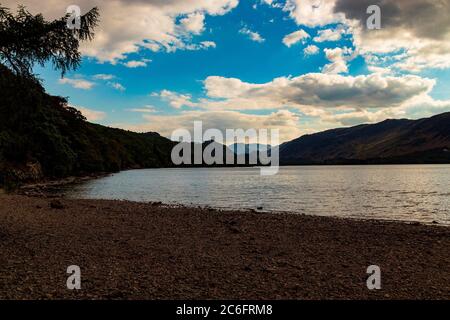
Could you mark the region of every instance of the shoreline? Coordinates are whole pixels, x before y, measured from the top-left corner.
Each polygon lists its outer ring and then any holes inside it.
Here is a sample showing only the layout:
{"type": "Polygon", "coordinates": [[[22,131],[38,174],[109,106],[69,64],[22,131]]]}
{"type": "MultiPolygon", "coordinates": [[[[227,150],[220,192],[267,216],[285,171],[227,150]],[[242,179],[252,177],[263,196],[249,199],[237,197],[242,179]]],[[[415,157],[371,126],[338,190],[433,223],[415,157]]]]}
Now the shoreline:
{"type": "MultiPolygon", "coordinates": [[[[193,203],[189,204],[179,203],[166,203],[159,201],[139,201],[122,199],[82,198],[73,198],[67,197],[65,193],[61,192],[63,187],[79,184],[92,180],[99,179],[117,174],[124,171],[136,170],[159,169],[184,169],[183,167],[175,168],[150,168],[128,169],[117,172],[104,172],[95,174],[80,176],[72,176],[65,178],[50,180],[46,180],[38,182],[24,184],[15,191],[9,193],[0,187],[0,195],[5,194],[20,195],[32,197],[59,198],[78,200],[82,201],[87,200],[125,201],[146,204],[156,203],[168,207],[181,207],[187,209],[197,209],[242,212],[243,213],[276,214],[289,214],[305,216],[314,216],[339,219],[348,219],[358,221],[365,221],[372,222],[381,221],[417,225],[450,227],[450,222],[448,223],[442,221],[434,220],[428,222],[417,220],[407,220],[383,218],[367,218],[352,216],[324,215],[311,215],[307,213],[302,213],[293,211],[279,210],[269,210],[256,208],[232,208],[216,207],[212,205],[197,205],[193,203]]],[[[446,164],[430,164],[433,165],[448,165],[446,164]]],[[[346,165],[336,165],[339,166],[348,166],[346,165]]],[[[241,167],[232,167],[236,169],[241,167]]],[[[320,166],[328,166],[326,165],[317,165],[320,166]]],[[[401,164],[402,166],[409,164],[401,164]]],[[[299,165],[309,167],[307,165],[299,165]]],[[[199,169],[203,169],[201,166],[199,169]]]]}
{"type": "MultiPolygon", "coordinates": [[[[217,211],[225,214],[230,213],[249,214],[272,215],[294,215],[304,217],[313,217],[326,218],[340,220],[348,220],[358,222],[382,222],[403,224],[410,225],[416,225],[436,227],[450,228],[450,224],[436,221],[428,222],[408,220],[375,218],[360,218],[351,216],[325,215],[315,215],[304,213],[295,212],[295,211],[256,209],[252,208],[233,208],[217,207],[209,205],[201,205],[177,203],[167,203],[160,201],[138,201],[123,199],[86,198],[72,198],[65,195],[51,195],[45,195],[49,198],[58,198],[79,201],[106,201],[124,203],[131,203],[158,206],[169,209],[201,210],[204,211],[217,211]]],[[[31,197],[39,197],[39,195],[24,195],[31,197]]]]}
{"type": "Polygon", "coordinates": [[[147,203],[107,200],[81,200],[62,198],[47,198],[0,194],[0,299],[437,299],[450,299],[450,229],[446,226],[375,220],[363,220],[278,213],[248,212],[207,208],[165,206],[161,203],[147,203]],[[71,291],[66,288],[66,268],[71,265],[79,265],[82,271],[82,291],[71,291]],[[379,265],[382,272],[382,290],[369,291],[366,286],[366,268],[371,265],[379,265]]]}
{"type": "Polygon", "coordinates": [[[115,174],[103,172],[95,174],[79,176],[70,176],[65,178],[57,179],[51,179],[34,182],[26,183],[18,187],[19,188],[10,194],[15,194],[34,197],[53,197],[56,195],[54,193],[60,190],[61,187],[84,183],[85,182],[102,178],[115,174]]]}

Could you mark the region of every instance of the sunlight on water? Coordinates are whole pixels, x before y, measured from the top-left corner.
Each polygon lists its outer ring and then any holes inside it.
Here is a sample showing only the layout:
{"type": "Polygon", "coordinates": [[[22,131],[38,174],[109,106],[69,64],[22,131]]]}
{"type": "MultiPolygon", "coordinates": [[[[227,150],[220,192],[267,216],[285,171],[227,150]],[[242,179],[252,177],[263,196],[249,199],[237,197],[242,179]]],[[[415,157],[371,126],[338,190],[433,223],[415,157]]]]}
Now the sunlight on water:
{"type": "Polygon", "coordinates": [[[120,199],[136,201],[161,201],[166,203],[220,207],[221,208],[255,208],[262,207],[264,211],[288,211],[301,214],[347,217],[432,222],[450,224],[450,165],[401,165],[397,166],[323,166],[301,167],[282,167],[278,175],[261,177],[257,168],[156,169],[124,171],[105,178],[91,181],[65,190],[66,195],[73,198],[120,199]]]}

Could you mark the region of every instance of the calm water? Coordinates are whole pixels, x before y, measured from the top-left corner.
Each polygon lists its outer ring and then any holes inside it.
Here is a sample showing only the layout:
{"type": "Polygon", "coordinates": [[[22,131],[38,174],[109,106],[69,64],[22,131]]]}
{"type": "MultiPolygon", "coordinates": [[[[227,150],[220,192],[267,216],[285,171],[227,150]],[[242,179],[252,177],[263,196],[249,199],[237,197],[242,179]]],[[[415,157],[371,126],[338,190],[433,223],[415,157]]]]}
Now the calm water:
{"type": "Polygon", "coordinates": [[[367,218],[431,222],[435,220],[441,223],[450,224],[450,165],[414,165],[412,166],[348,166],[282,167],[278,175],[265,177],[260,176],[257,168],[160,169],[138,170],[127,171],[72,187],[64,192],[68,197],[77,198],[123,199],[137,201],[159,201],[179,204],[209,206],[224,208],[254,208],[263,207],[263,210],[284,211],[314,215],[367,218]]]}

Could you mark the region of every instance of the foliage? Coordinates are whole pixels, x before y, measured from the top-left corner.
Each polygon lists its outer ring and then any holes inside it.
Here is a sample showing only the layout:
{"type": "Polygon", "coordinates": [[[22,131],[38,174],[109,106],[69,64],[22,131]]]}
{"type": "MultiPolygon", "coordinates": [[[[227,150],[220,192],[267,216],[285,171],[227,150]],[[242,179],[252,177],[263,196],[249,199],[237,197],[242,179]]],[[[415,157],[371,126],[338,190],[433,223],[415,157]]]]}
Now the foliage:
{"type": "Polygon", "coordinates": [[[32,73],[32,69],[35,64],[43,65],[50,61],[63,75],[69,70],[74,70],[79,66],[81,59],[79,48],[80,41],[92,40],[94,27],[98,24],[99,13],[96,7],[81,17],[81,28],[73,30],[67,28],[68,14],[63,18],[48,22],[40,15],[32,15],[23,7],[19,7],[17,14],[13,14],[6,8],[0,8],[0,186],[14,186],[21,182],[45,177],[55,178],[101,172],[108,172],[131,168],[170,166],[170,152],[174,143],[156,134],[140,134],[88,123],[79,111],[69,106],[65,98],[47,95],[40,83],[32,73]]]}
{"type": "Polygon", "coordinates": [[[81,17],[81,24],[80,29],[69,29],[67,26],[69,15],[53,21],[46,21],[41,14],[33,15],[26,10],[22,5],[14,16],[7,8],[0,7],[0,62],[12,69],[17,75],[32,78],[32,68],[36,63],[42,66],[49,60],[57,70],[60,70],[63,76],[68,70],[74,70],[80,65],[81,59],[81,55],[78,49],[81,41],[92,40],[94,34],[93,30],[98,23],[99,17],[99,12],[97,8],[94,8],[81,17]]]}
{"type": "Polygon", "coordinates": [[[39,83],[33,79],[16,75],[0,63],[0,185],[12,180],[11,173],[11,168],[20,168],[29,163],[39,163],[46,177],[55,178],[64,177],[70,175],[80,175],[101,172],[111,172],[130,168],[161,167],[171,165],[170,154],[174,143],[154,133],[136,133],[123,130],[110,128],[87,122],[79,111],[69,106],[66,99],[48,95],[39,83]]]}

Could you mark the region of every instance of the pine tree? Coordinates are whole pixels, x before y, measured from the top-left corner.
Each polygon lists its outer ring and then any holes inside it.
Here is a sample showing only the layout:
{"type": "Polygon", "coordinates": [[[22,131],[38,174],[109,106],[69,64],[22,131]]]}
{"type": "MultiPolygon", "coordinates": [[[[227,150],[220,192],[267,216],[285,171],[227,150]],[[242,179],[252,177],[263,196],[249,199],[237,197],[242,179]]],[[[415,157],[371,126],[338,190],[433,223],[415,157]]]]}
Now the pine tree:
{"type": "Polygon", "coordinates": [[[79,51],[80,42],[85,41],[91,41],[94,36],[94,29],[97,25],[99,20],[99,12],[96,7],[81,17],[81,24],[79,29],[74,29],[68,28],[67,23],[70,18],[70,14],[53,21],[46,21],[42,14],[34,15],[27,11],[25,7],[21,6],[18,9],[17,14],[13,14],[8,8],[0,7],[0,62],[9,68],[18,75],[29,78],[34,78],[32,70],[33,66],[37,64],[43,66],[48,62],[52,63],[55,69],[61,71],[62,77],[67,71],[77,69],[81,62],[81,55],[79,51]]]}

